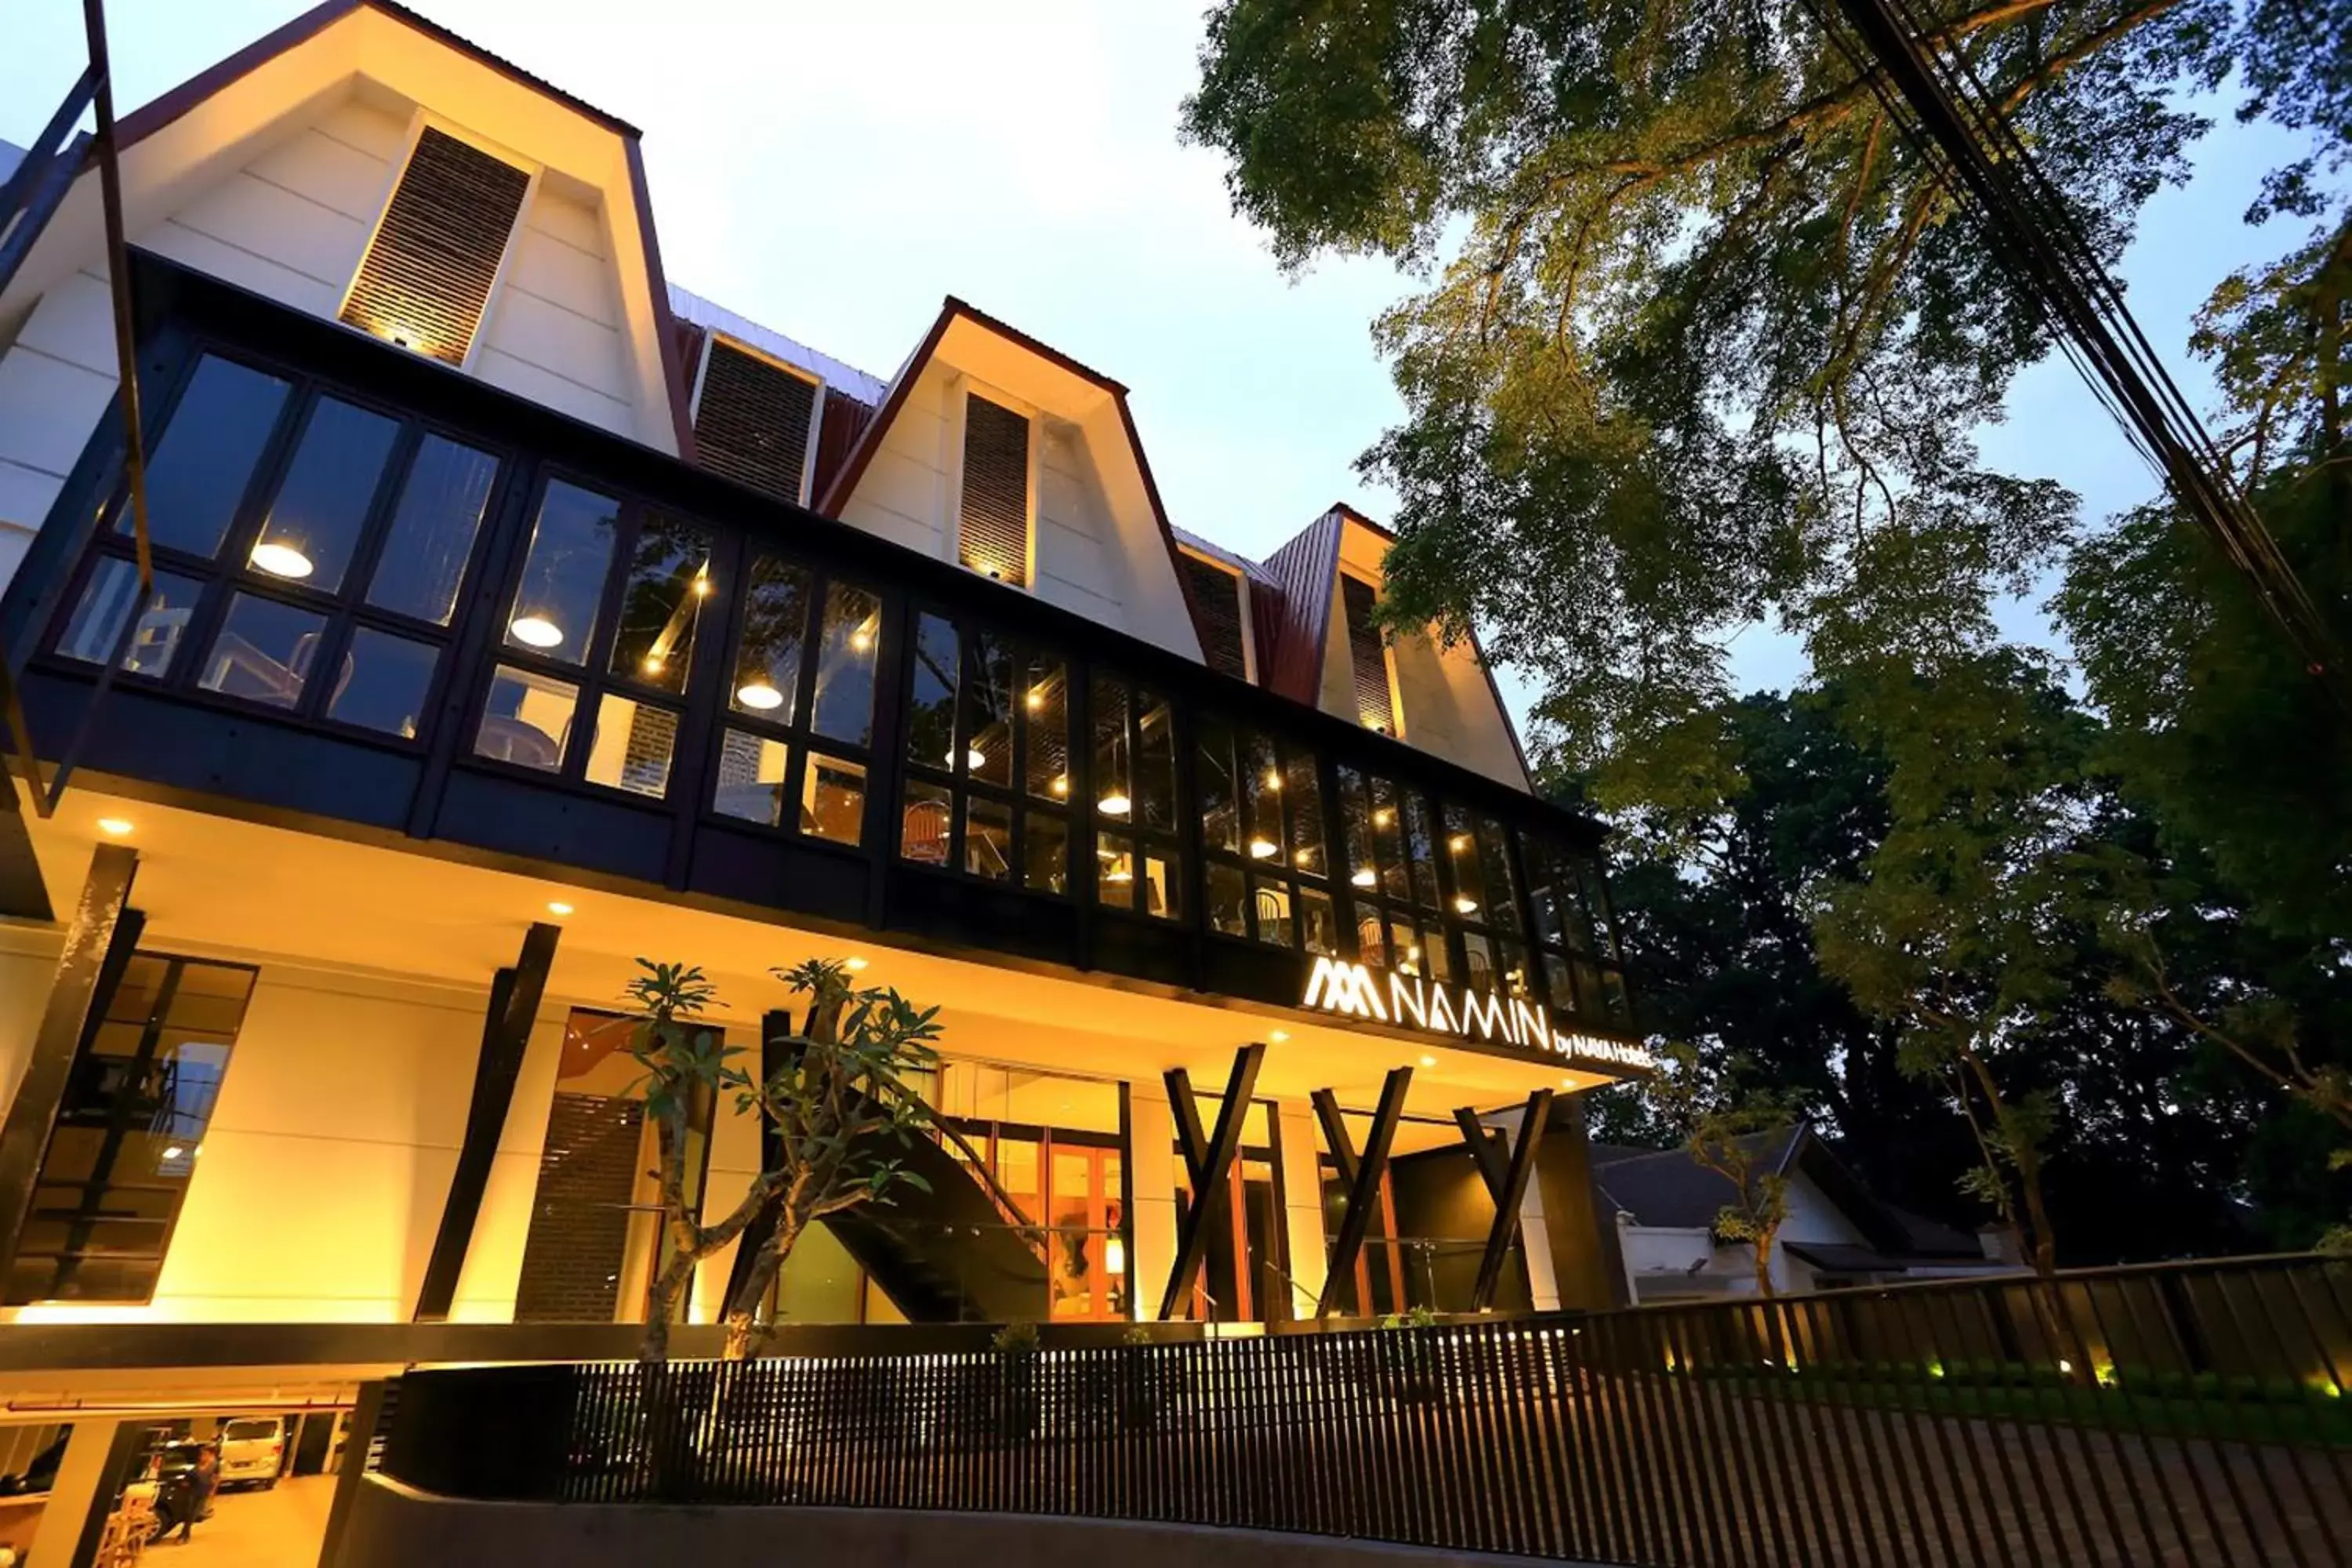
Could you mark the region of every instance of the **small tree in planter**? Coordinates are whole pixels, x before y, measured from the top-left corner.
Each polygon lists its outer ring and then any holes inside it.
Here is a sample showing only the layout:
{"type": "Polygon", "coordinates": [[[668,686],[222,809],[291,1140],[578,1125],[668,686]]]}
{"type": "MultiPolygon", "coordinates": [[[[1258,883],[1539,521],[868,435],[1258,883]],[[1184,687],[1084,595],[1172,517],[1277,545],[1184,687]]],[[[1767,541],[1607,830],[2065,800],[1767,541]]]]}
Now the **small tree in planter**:
{"type": "Polygon", "coordinates": [[[919,1009],[893,990],[850,990],[840,963],[820,959],[772,973],[811,1001],[805,1034],[788,1037],[791,1059],[761,1079],[737,1064],[743,1053],[698,1021],[717,997],[699,967],[638,961],[643,973],[627,989],[637,1008],[627,1049],[647,1072],[646,1107],[656,1131],[658,1194],[670,1256],[653,1281],[638,1360],[651,1369],[667,1365],[670,1321],[695,1265],[740,1237],[772,1205],[776,1223],[757,1254],[739,1300],[727,1303],[727,1359],[748,1357],[757,1331],[757,1306],[809,1223],[863,1205],[887,1202],[901,1184],[928,1192],[925,1180],[893,1155],[928,1125],[928,1110],[904,1079],[936,1064],[937,1008],[919,1009]],[[689,1109],[702,1096],[731,1095],[738,1113],[756,1112],[777,1130],[775,1163],[759,1173],[727,1215],[706,1226],[685,1190],[689,1109]]]}

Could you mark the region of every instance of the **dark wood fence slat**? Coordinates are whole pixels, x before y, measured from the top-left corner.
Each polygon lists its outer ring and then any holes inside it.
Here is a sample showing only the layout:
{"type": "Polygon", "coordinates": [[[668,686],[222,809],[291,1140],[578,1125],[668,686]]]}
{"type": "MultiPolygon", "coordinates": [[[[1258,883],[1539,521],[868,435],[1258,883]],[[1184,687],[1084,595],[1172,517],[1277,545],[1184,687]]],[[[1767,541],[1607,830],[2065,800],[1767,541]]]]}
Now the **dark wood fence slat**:
{"type": "Polygon", "coordinates": [[[1667,1568],[1961,1568],[1961,1564],[2344,1563],[2348,1548],[2332,1515],[2352,1467],[2352,1306],[2343,1263],[2284,1257],[1575,1314],[1534,1314],[1401,1328],[1217,1336],[1182,1342],[771,1358],[734,1363],[512,1365],[408,1373],[385,1424],[382,1471],[422,1489],[487,1500],[819,1505],[1131,1519],[1375,1539],[1454,1550],[1667,1568]]]}

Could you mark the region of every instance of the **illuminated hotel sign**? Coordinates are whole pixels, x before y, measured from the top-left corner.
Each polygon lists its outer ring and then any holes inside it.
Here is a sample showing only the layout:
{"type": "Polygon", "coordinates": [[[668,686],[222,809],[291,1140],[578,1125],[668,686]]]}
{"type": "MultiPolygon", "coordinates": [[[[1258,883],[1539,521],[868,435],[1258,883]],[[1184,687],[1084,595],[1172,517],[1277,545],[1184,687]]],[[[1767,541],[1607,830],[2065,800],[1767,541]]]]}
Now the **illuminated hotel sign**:
{"type": "Polygon", "coordinates": [[[1654,1059],[1644,1047],[1554,1029],[1546,1008],[1527,1000],[1479,994],[1432,983],[1396,971],[1376,973],[1363,964],[1318,957],[1310,973],[1302,1006],[1319,1011],[1554,1054],[1566,1058],[1636,1068],[1654,1068],[1654,1059]]]}

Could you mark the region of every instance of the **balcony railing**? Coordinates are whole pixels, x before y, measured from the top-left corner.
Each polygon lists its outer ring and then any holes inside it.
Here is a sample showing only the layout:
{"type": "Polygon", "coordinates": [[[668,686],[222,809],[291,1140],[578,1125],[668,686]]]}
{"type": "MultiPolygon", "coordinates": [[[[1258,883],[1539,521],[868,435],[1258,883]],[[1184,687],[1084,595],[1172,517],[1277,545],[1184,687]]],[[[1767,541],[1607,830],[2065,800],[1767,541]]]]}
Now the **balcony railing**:
{"type": "MultiPolygon", "coordinates": [[[[1364,966],[1349,996],[1363,1027],[1445,1029],[1475,996],[1520,1002],[1568,1037],[1630,1034],[1633,1021],[1591,823],[1453,763],[1265,692],[942,561],[767,498],[386,345],[142,253],[136,260],[156,581],[142,593],[120,504],[121,440],[111,421],[92,439],[0,610],[38,745],[73,765],[198,804],[219,797],[405,838],[438,853],[516,858],[677,894],[1276,1004],[1300,1005],[1317,959],[1364,966]],[[1386,986],[1410,976],[1416,1020],[1386,986]]],[[[1454,1032],[1498,1048],[1551,1049],[1554,1035],[1507,1014],[1454,1032]]]]}

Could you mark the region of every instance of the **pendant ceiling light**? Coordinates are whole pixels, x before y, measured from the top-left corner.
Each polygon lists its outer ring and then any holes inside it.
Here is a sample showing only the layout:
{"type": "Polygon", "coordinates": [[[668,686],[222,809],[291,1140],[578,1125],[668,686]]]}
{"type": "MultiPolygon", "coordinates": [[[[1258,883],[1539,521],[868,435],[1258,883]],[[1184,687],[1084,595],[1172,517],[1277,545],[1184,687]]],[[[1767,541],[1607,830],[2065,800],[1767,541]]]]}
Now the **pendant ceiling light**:
{"type": "Polygon", "coordinates": [[[312,560],[294,542],[281,539],[270,539],[256,544],[250,553],[249,562],[257,569],[280,578],[299,580],[310,577],[314,570],[312,560]]]}

